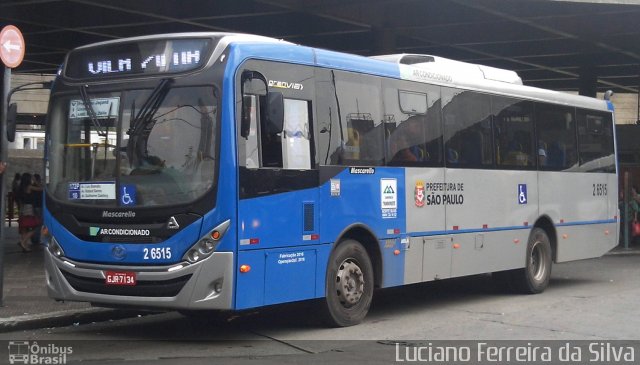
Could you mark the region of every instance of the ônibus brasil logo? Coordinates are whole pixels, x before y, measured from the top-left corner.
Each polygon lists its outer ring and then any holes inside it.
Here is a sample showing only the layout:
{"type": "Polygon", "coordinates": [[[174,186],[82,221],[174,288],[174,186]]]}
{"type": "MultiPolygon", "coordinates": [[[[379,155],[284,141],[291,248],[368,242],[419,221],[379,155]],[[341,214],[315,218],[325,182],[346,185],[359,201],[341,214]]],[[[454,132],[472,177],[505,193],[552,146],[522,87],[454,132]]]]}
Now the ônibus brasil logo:
{"type": "Polygon", "coordinates": [[[9,360],[9,364],[66,364],[69,355],[73,354],[73,348],[70,346],[61,346],[51,343],[42,346],[35,341],[9,341],[8,348],[9,360]]]}

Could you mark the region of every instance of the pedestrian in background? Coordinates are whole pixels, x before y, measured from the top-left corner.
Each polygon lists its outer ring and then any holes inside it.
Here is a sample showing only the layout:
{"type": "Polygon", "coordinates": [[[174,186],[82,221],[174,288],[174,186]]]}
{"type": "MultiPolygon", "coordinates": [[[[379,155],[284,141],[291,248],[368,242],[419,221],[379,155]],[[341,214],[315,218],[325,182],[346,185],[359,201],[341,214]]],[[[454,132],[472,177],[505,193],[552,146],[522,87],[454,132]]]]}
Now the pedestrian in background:
{"type": "Polygon", "coordinates": [[[32,237],[31,236],[31,241],[32,245],[36,245],[41,244],[41,231],[43,219],[43,188],[41,176],[37,173],[34,173],[33,178],[33,185],[41,190],[36,191],[34,202],[34,212],[40,223],[40,226],[36,228],[32,237]]]}
{"type": "Polygon", "coordinates": [[[35,186],[31,173],[23,173],[20,184],[17,194],[17,200],[19,204],[19,217],[18,221],[20,237],[18,244],[24,252],[32,252],[30,240],[36,230],[40,227],[41,223],[40,219],[36,216],[35,209],[35,205],[37,200],[36,196],[42,192],[42,187],[35,186]]]}

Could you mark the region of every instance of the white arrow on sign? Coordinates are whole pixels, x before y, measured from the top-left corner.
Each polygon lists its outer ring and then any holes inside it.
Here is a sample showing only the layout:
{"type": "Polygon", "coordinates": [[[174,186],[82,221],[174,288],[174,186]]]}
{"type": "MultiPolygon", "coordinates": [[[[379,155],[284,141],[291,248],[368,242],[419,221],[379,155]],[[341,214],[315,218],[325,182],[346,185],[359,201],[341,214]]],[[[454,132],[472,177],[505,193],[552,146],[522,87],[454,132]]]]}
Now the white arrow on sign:
{"type": "Polygon", "coordinates": [[[2,46],[9,52],[13,50],[20,51],[21,49],[20,44],[11,44],[11,40],[7,40],[2,46]]]}

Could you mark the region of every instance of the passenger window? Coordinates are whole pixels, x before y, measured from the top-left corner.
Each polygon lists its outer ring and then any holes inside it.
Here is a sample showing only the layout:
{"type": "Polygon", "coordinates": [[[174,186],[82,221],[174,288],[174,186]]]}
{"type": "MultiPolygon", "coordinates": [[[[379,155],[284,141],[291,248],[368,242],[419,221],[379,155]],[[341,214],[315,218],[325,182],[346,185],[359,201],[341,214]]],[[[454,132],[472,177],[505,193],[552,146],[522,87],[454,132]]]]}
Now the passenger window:
{"type": "Polygon", "coordinates": [[[452,167],[477,168],[484,168],[493,166],[493,148],[491,119],[490,96],[474,92],[442,88],[442,108],[445,136],[445,155],[446,165],[452,167]]]}
{"type": "Polygon", "coordinates": [[[576,122],[573,108],[540,103],[536,105],[536,127],[538,139],[537,143],[538,145],[539,167],[544,170],[553,170],[557,171],[566,170],[577,166],[576,122]]]}
{"type": "Polygon", "coordinates": [[[615,167],[612,122],[611,114],[607,113],[583,110],[577,110],[578,131],[580,167],[581,171],[610,172],[615,171],[615,167]]]}
{"type": "Polygon", "coordinates": [[[494,96],[492,99],[492,109],[494,116],[495,150],[496,162],[499,168],[508,169],[533,169],[536,165],[536,158],[533,118],[533,104],[532,102],[503,97],[494,96]]]}
{"type": "Polygon", "coordinates": [[[384,97],[385,113],[384,117],[385,127],[385,135],[387,155],[387,164],[393,166],[442,166],[442,131],[440,119],[440,92],[439,87],[424,85],[415,85],[414,83],[393,81],[384,81],[384,97]],[[410,88],[415,88],[420,91],[409,91],[410,88]]]}
{"type": "Polygon", "coordinates": [[[373,166],[381,165],[384,158],[384,127],[381,109],[381,93],[380,78],[367,75],[355,74],[333,70],[327,71],[320,70],[317,82],[317,99],[322,108],[317,111],[319,120],[319,152],[322,163],[329,165],[350,165],[373,166]]]}

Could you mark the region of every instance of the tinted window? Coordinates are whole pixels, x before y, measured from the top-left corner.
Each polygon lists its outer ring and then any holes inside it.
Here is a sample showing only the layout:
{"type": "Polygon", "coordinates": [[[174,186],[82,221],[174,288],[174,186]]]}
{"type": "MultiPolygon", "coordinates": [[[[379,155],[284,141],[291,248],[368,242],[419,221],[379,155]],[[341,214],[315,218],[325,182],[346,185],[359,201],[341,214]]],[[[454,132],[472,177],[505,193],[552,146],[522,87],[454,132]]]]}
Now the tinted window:
{"type": "Polygon", "coordinates": [[[538,151],[540,168],[544,170],[565,170],[577,166],[576,121],[575,123],[574,109],[568,107],[545,104],[536,104],[536,127],[538,139],[538,151]]]}
{"type": "Polygon", "coordinates": [[[499,168],[514,169],[531,169],[536,167],[536,160],[533,118],[533,104],[532,102],[496,96],[492,98],[492,108],[494,116],[495,148],[496,162],[499,168]]]}
{"type": "Polygon", "coordinates": [[[491,119],[490,96],[474,92],[442,88],[442,108],[445,136],[445,157],[447,166],[456,167],[479,168],[493,166],[493,149],[491,125],[491,119]]]}
{"type": "Polygon", "coordinates": [[[440,118],[440,88],[435,86],[423,85],[408,82],[394,81],[384,81],[384,97],[385,113],[384,117],[387,152],[387,164],[397,166],[442,166],[442,130],[440,118]]]}
{"type": "Polygon", "coordinates": [[[579,150],[580,165],[582,171],[615,171],[613,130],[611,113],[582,110],[577,111],[579,150]]]}
{"type": "Polygon", "coordinates": [[[384,157],[384,126],[382,122],[380,78],[338,71],[319,70],[317,82],[318,106],[319,152],[322,164],[337,165],[382,165],[384,157]]]}

